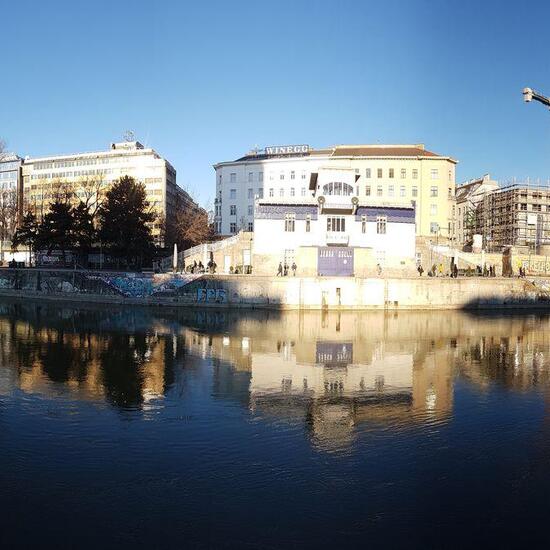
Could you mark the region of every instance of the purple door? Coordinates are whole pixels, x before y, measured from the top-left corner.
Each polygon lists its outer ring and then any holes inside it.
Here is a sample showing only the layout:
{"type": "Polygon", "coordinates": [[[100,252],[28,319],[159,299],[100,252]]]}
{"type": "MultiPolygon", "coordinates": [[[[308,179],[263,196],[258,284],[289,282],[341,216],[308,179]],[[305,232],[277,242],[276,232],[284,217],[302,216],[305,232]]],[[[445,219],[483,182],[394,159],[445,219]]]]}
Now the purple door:
{"type": "Polygon", "coordinates": [[[354,249],[347,247],[320,247],[318,250],[318,276],[353,276],[354,272],[354,249]]]}

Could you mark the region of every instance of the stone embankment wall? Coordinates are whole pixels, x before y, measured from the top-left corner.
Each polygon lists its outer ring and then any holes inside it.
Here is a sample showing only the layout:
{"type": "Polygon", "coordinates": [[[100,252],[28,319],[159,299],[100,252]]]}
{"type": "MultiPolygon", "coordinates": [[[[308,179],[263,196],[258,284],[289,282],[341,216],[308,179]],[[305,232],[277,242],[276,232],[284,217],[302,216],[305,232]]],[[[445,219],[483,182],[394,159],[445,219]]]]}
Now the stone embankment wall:
{"type": "Polygon", "coordinates": [[[247,275],[216,275],[186,276],[170,274],[154,275],[26,269],[0,269],[0,294],[4,295],[46,299],[155,305],[214,307],[249,307],[311,309],[380,309],[479,308],[533,306],[550,306],[550,283],[544,280],[532,281],[514,278],[434,278],[422,277],[400,278],[273,277],[247,275]]]}

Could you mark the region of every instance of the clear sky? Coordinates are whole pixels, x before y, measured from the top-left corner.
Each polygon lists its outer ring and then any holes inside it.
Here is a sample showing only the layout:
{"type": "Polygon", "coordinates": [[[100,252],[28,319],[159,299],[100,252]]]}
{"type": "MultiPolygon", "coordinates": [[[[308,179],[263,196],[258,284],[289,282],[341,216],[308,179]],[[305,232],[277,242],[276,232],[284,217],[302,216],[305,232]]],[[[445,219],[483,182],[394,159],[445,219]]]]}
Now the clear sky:
{"type": "Polygon", "coordinates": [[[151,1],[141,2],[0,0],[2,19],[0,63],[0,134],[18,154],[34,156],[104,149],[130,129],[142,141],[170,160],[177,170],[179,184],[191,190],[203,204],[214,195],[213,163],[239,157],[255,145],[307,143],[316,148],[342,143],[425,143],[428,149],[458,158],[458,182],[488,172],[502,181],[529,176],[546,181],[550,176],[550,112],[538,103],[523,104],[521,90],[527,85],[550,96],[550,58],[548,44],[549,2],[519,2],[471,0],[349,1],[151,1]]]}

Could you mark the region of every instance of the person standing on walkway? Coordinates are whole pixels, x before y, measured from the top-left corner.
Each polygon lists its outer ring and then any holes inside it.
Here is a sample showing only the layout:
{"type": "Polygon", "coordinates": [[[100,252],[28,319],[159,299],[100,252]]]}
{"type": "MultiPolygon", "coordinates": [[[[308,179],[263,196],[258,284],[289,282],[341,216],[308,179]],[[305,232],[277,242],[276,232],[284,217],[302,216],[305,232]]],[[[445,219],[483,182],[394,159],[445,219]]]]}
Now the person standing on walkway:
{"type": "Polygon", "coordinates": [[[277,276],[282,276],[283,274],[283,267],[281,262],[280,262],[278,267],[277,276]]]}
{"type": "Polygon", "coordinates": [[[295,262],[293,260],[293,263],[291,267],[293,274],[294,278],[296,275],[297,266],[295,262]]]}
{"type": "Polygon", "coordinates": [[[286,277],[288,274],[288,266],[286,262],[287,261],[285,261],[283,269],[283,275],[286,277]]]}
{"type": "Polygon", "coordinates": [[[421,264],[419,264],[417,268],[417,270],[419,274],[419,276],[423,276],[422,275],[424,271],[424,269],[423,269],[421,264]]]}

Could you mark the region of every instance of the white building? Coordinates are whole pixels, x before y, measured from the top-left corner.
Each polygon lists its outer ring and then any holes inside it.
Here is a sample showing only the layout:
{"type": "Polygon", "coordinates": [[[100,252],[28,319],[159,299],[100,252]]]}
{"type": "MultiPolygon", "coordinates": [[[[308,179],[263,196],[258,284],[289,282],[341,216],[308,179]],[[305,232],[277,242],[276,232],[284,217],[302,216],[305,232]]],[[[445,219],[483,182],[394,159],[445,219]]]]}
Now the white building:
{"type": "Polygon", "coordinates": [[[343,276],[364,275],[378,264],[384,268],[410,267],[414,265],[415,251],[415,209],[410,203],[397,204],[372,203],[364,197],[356,197],[356,185],[357,176],[354,169],[322,168],[310,175],[310,181],[303,196],[291,198],[265,198],[256,200],[254,223],[253,253],[257,272],[276,273],[279,261],[290,268],[295,261],[301,274],[343,276]]]}
{"type": "Polygon", "coordinates": [[[170,219],[180,209],[199,207],[185,191],[176,184],[176,169],[153,149],[145,147],[137,141],[110,144],[109,150],[34,158],[25,158],[22,169],[23,181],[23,209],[33,211],[40,219],[45,213],[49,205],[55,198],[57,189],[69,186],[76,199],[82,199],[97,188],[103,195],[112,183],[123,176],[130,176],[145,186],[148,201],[155,211],[158,217],[152,229],[155,237],[160,240],[164,222],[170,219]]]}
{"type": "Polygon", "coordinates": [[[323,168],[350,169],[358,176],[354,184],[354,193],[360,200],[375,203],[412,205],[416,212],[416,232],[418,236],[452,238],[454,233],[452,208],[454,204],[456,159],[426,150],[422,144],[411,145],[344,145],[321,149],[313,149],[306,145],[273,147],[267,147],[262,151],[254,151],[234,161],[224,162],[213,165],[216,173],[215,223],[217,232],[226,235],[242,230],[252,231],[254,227],[254,205],[256,199],[277,200],[304,200],[311,196],[309,189],[310,175],[323,168]]]}

